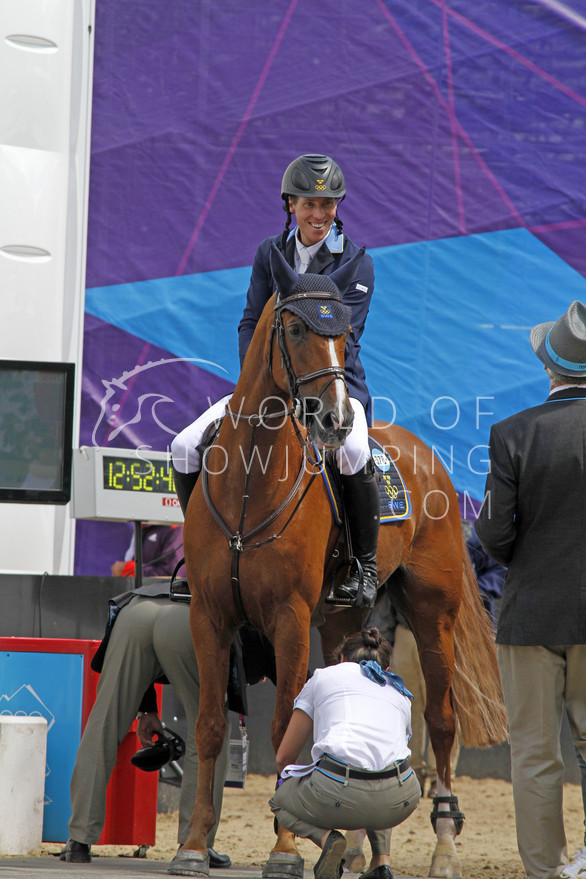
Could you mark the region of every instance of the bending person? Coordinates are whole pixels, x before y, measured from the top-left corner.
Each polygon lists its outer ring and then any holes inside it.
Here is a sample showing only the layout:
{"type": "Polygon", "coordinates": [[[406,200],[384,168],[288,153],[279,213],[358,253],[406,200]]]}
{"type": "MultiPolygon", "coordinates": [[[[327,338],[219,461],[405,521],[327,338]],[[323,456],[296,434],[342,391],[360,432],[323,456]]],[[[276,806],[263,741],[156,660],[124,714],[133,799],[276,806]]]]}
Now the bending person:
{"type": "MultiPolygon", "coordinates": [[[[187,724],[186,748],[179,806],[178,844],[183,844],[188,837],[197,784],[198,760],[195,742],[195,731],[199,702],[199,677],[189,624],[189,603],[170,600],[170,584],[168,580],[144,585],[113,600],[120,609],[106,644],[96,698],[81,739],[71,780],[71,799],[72,813],[69,823],[69,839],[61,854],[61,860],[74,863],[91,862],[91,845],[98,842],[105,823],[107,786],[117,758],[117,750],[137,715],[139,719],[137,734],[143,747],[150,745],[154,735],[162,730],[157,708],[156,693],[153,684],[163,677],[171,684],[185,711],[187,724]]],[[[223,744],[215,774],[213,798],[216,820],[207,838],[210,867],[230,867],[230,857],[216,853],[213,846],[221,811],[224,781],[228,770],[230,726],[227,722],[223,744]]],[[[228,705],[224,714],[228,718],[228,705]]]]}
{"type": "MultiPolygon", "coordinates": [[[[329,275],[357,254],[360,250],[342,231],[342,222],[337,215],[338,206],[345,196],[346,188],[342,170],[332,158],[321,155],[303,155],[294,160],[286,169],[282,180],[281,195],[287,219],[284,231],[263,241],[258,248],[254,260],[244,313],[239,325],[239,356],[242,365],[257,323],[266,304],[276,289],[270,266],[271,244],[277,245],[295,272],[329,275]],[[298,225],[290,231],[293,214],[298,225]]],[[[379,499],[369,445],[366,413],[369,397],[364,370],[360,360],[360,343],[374,287],[374,271],[371,257],[364,253],[354,280],[342,292],[344,303],[351,308],[351,328],[345,348],[346,383],[354,415],[353,427],[343,447],[335,455],[341,475],[355,561],[346,581],[335,588],[334,597],[339,603],[373,607],[377,589],[376,557],[379,525],[379,499]]],[[[201,467],[200,445],[205,431],[210,424],[222,418],[230,395],[218,401],[173,440],[172,451],[176,491],[184,513],[201,467]]]]}
{"type": "Polygon", "coordinates": [[[388,671],[392,647],[374,626],[346,638],[339,649],[338,664],[317,670],[296,699],[292,718],[277,753],[277,764],[283,780],[270,802],[270,807],[280,823],[298,836],[310,839],[323,850],[314,868],[315,879],[340,879],[347,842],[338,829],[354,830],[365,826],[372,850],[372,861],[362,879],[393,879],[390,864],[391,828],[404,821],[417,808],[421,793],[417,777],[409,765],[410,695],[400,678],[388,671]],[[306,767],[292,766],[312,733],[314,742],[311,753],[314,763],[306,767]]]}

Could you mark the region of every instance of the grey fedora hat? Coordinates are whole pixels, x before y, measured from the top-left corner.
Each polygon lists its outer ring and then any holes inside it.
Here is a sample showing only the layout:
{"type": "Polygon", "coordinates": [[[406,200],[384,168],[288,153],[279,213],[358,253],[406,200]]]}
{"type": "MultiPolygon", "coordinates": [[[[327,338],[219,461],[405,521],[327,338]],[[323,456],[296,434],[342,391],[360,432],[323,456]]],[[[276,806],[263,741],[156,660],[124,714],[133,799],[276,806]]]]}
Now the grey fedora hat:
{"type": "Polygon", "coordinates": [[[530,335],[530,343],[537,357],[549,368],[559,374],[573,377],[586,376],[586,305],[576,300],[571,304],[566,313],[556,321],[539,324],[532,329],[530,335]]]}

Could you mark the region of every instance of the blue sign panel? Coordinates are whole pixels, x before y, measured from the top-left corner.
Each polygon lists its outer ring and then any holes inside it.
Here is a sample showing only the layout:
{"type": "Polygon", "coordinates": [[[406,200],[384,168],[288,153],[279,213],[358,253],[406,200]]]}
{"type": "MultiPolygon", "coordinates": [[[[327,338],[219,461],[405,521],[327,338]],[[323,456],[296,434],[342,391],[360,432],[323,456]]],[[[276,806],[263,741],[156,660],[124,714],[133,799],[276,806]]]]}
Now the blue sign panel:
{"type": "Polygon", "coordinates": [[[82,654],[4,652],[0,653],[0,715],[41,716],[46,718],[48,726],[43,833],[43,841],[60,842],[68,839],[68,821],[71,813],[69,785],[81,734],[82,700],[84,659],[82,654]]]}

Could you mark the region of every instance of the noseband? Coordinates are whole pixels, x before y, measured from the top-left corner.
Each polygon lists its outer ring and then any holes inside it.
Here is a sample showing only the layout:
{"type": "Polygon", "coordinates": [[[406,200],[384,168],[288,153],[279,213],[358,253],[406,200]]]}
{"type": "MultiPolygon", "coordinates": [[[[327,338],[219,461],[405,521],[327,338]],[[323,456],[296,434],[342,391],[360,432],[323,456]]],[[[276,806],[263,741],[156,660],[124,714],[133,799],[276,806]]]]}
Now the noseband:
{"type": "Polygon", "coordinates": [[[323,292],[293,294],[283,299],[277,299],[274,308],[274,320],[271,330],[269,345],[267,369],[272,373],[272,360],[273,344],[275,336],[287,377],[289,390],[294,408],[300,405],[298,396],[301,385],[325,376],[331,376],[330,381],[326,382],[319,392],[318,398],[319,400],[332,382],[338,379],[342,380],[346,388],[345,374],[345,368],[333,365],[297,376],[293,368],[287,347],[282,316],[282,311],[287,309],[291,303],[302,300],[328,300],[341,301],[339,297],[334,294],[323,292]]]}

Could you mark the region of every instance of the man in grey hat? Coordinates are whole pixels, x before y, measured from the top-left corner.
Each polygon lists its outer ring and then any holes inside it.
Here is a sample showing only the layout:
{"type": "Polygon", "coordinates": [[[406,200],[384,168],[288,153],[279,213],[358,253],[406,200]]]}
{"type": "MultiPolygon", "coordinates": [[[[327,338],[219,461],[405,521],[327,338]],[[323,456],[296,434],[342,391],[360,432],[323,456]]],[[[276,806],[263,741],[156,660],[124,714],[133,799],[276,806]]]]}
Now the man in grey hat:
{"type": "Polygon", "coordinates": [[[520,412],[492,426],[490,438],[490,468],[483,505],[476,523],[477,534],[488,555],[508,568],[497,627],[498,658],[510,728],[512,778],[519,850],[528,879],[586,876],[586,841],[569,862],[562,812],[563,766],[559,733],[565,706],[575,747],[586,759],[586,306],[576,300],[558,321],[540,324],[531,330],[530,343],[538,358],[543,362],[551,384],[546,402],[520,412]]]}

